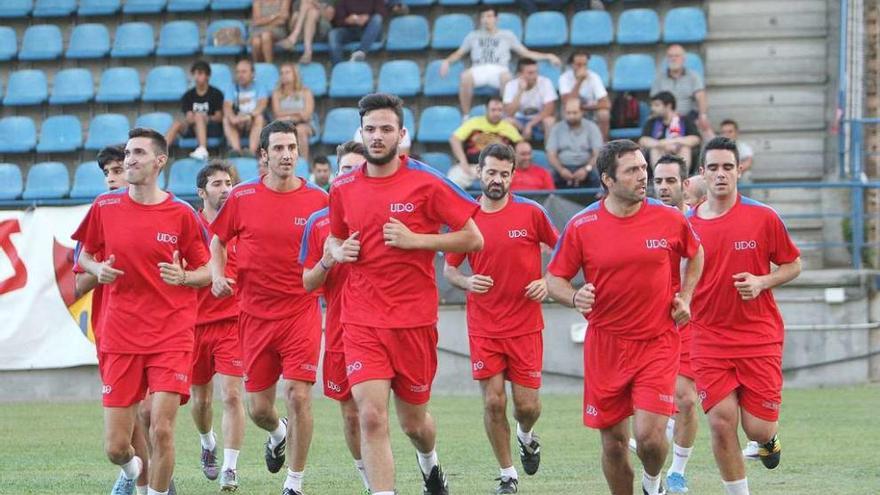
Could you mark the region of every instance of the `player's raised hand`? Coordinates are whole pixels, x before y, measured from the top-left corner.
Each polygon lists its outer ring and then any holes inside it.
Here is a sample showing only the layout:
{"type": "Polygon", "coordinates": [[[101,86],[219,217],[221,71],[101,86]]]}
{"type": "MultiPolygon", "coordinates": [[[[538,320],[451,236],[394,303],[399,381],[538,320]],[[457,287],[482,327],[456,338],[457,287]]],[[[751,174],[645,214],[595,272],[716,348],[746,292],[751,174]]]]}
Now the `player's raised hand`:
{"type": "Polygon", "coordinates": [[[588,313],[592,311],[592,307],[595,302],[595,287],[591,284],[587,283],[576,291],[574,298],[574,305],[577,310],[582,313],[588,313]]]}
{"type": "Polygon", "coordinates": [[[677,325],[681,326],[689,322],[691,317],[690,304],[686,301],[678,294],[676,293],[673,299],[672,303],[671,316],[677,325]]]}
{"type": "Polygon", "coordinates": [[[225,298],[233,295],[233,290],[232,286],[235,282],[235,280],[224,276],[216,279],[212,280],[212,286],[211,291],[215,298],[225,298]]]}
{"type": "Polygon", "coordinates": [[[415,234],[401,221],[391,216],[388,223],[383,225],[383,234],[385,245],[407,250],[408,249],[416,249],[417,247],[415,234]]]}
{"type": "Polygon", "coordinates": [[[543,301],[548,295],[546,280],[542,278],[540,278],[529,283],[525,288],[525,294],[527,298],[536,301],[543,301]]]}
{"type": "Polygon", "coordinates": [[[112,267],[115,262],[115,255],[111,254],[105,261],[100,264],[100,268],[97,274],[98,283],[105,284],[113,283],[117,277],[124,275],[123,271],[112,267]]]}
{"type": "Polygon", "coordinates": [[[734,284],[739,293],[741,298],[746,301],[756,299],[764,289],[764,285],[761,278],[747,272],[742,272],[732,275],[735,281],[734,284]]]}
{"type": "Polygon", "coordinates": [[[180,257],[179,251],[174,250],[171,263],[162,262],[158,263],[161,278],[166,284],[173,285],[183,285],[185,282],[185,272],[180,257]]]}
{"type": "Polygon", "coordinates": [[[490,276],[475,274],[467,278],[467,290],[474,293],[481,294],[488,292],[494,284],[494,280],[490,276]]]}
{"type": "Polygon", "coordinates": [[[339,263],[348,263],[357,261],[360,250],[359,232],[354,232],[346,239],[342,243],[339,247],[331,250],[332,256],[335,261],[339,263]]]}

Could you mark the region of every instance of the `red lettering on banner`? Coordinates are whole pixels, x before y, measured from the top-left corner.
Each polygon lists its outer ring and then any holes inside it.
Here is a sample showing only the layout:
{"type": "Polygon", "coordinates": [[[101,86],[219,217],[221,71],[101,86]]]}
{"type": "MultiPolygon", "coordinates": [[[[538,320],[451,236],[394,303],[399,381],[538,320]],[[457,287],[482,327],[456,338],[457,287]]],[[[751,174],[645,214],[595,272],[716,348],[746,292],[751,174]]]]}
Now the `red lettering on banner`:
{"type": "Polygon", "coordinates": [[[18,220],[5,220],[0,223],[0,247],[10,262],[14,270],[14,274],[10,277],[4,280],[0,281],[0,294],[11,292],[24,287],[27,282],[27,273],[26,268],[11,240],[11,235],[21,232],[20,225],[18,220]]]}

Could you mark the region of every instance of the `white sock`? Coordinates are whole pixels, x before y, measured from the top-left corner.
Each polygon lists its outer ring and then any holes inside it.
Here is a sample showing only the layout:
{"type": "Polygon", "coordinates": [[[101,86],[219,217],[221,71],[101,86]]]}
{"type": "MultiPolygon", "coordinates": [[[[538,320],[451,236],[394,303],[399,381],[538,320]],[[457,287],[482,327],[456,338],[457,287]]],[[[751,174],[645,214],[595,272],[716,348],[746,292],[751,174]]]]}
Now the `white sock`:
{"type": "Polygon", "coordinates": [[[668,442],[672,442],[674,437],[674,433],[675,421],[674,417],[670,417],[667,423],[666,430],[666,434],[667,440],[668,442]]]}
{"type": "Polygon", "coordinates": [[[168,495],[168,491],[164,491],[162,492],[155,490],[151,488],[148,488],[147,493],[147,495],[168,495]]]}
{"type": "Polygon", "coordinates": [[[237,461],[239,454],[239,450],[231,449],[224,449],[222,471],[229,469],[235,470],[237,467],[237,461]]]}
{"type": "Polygon", "coordinates": [[[287,475],[286,479],[284,483],[284,488],[292,489],[296,491],[302,491],[302,487],[304,472],[295,472],[288,469],[287,475]]]}
{"type": "Polygon", "coordinates": [[[526,432],[522,430],[521,425],[517,422],[517,435],[519,439],[522,443],[526,445],[530,445],[532,441],[532,431],[526,432]]]}
{"type": "Polygon", "coordinates": [[[369,483],[368,481],[364,463],[362,459],[355,459],[354,463],[357,471],[366,489],[369,489],[369,483]]]}
{"type": "Polygon", "coordinates": [[[749,495],[749,491],[747,478],[733,481],[722,481],[727,495],[749,495]]]}
{"type": "Polygon", "coordinates": [[[512,465],[509,467],[500,469],[500,477],[503,479],[518,479],[518,474],[514,466],[512,465]]]}
{"type": "Polygon", "coordinates": [[[642,484],[644,489],[647,493],[647,495],[658,495],[661,479],[660,472],[655,476],[650,476],[647,472],[643,471],[643,477],[642,484]]]}
{"type": "Polygon", "coordinates": [[[215,449],[216,445],[216,439],[213,430],[211,430],[207,433],[203,434],[199,433],[200,439],[201,447],[209,451],[215,449]]]}
{"type": "Polygon", "coordinates": [[[688,448],[681,447],[674,443],[673,446],[673,456],[671,465],[669,469],[668,473],[678,473],[683,475],[690,456],[694,447],[688,448]]]}
{"type": "Polygon", "coordinates": [[[286,437],[287,433],[287,429],[284,422],[279,421],[278,425],[275,430],[269,432],[270,440],[270,447],[274,448],[282,442],[286,437]]]}
{"type": "Polygon", "coordinates": [[[142,460],[137,456],[135,455],[126,463],[121,466],[121,469],[124,475],[127,479],[132,480],[138,478],[141,472],[143,464],[142,460]]]}
{"type": "Polygon", "coordinates": [[[438,457],[435,449],[427,453],[417,452],[418,456],[418,461],[422,472],[426,475],[430,474],[433,467],[439,465],[438,457]]]}
{"type": "Polygon", "coordinates": [[[136,488],[136,493],[139,495],[147,495],[148,488],[147,485],[137,485],[136,488]]]}
{"type": "Polygon", "coordinates": [[[393,491],[384,491],[380,492],[373,492],[373,495],[395,495],[395,492],[393,491]]]}

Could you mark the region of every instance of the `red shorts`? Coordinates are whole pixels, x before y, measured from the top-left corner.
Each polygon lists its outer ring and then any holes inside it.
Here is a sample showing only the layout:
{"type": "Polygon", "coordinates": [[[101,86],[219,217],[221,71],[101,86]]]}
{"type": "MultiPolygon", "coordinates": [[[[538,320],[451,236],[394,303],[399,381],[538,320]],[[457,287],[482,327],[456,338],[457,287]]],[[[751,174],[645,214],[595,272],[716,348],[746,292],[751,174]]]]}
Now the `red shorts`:
{"type": "Polygon", "coordinates": [[[691,350],[693,330],[689,324],[685,324],[684,326],[679,328],[679,333],[681,341],[680,361],[678,375],[694,380],[695,376],[691,362],[691,350]]]}
{"type": "Polygon", "coordinates": [[[275,320],[267,320],[241,312],[239,319],[239,332],[245,367],[245,388],[247,392],[259,392],[276,384],[281,375],[284,379],[315,383],[321,343],[321,318],[318,306],[316,304],[307,311],[293,317],[275,320]]]}
{"type": "Polygon", "coordinates": [[[192,385],[203,385],[210,382],[215,373],[231,376],[239,377],[243,376],[243,367],[237,317],[195,326],[195,342],[193,356],[192,385]]]}
{"type": "Polygon", "coordinates": [[[506,379],[521,386],[536,389],[541,386],[541,374],[543,358],[543,333],[539,331],[511,338],[491,338],[475,336],[470,336],[469,341],[473,379],[478,380],[484,380],[503,372],[506,379]]]}
{"type": "Polygon", "coordinates": [[[763,356],[731,359],[702,357],[694,358],[692,362],[696,375],[696,385],[704,412],[707,412],[732,392],[736,391],[739,404],[747,411],[760,419],[767,421],[777,421],[782,400],[781,393],[783,381],[781,356],[763,356]]]}
{"type": "Polygon", "coordinates": [[[585,372],[583,414],[584,425],[592,428],[601,429],[615,425],[633,414],[636,409],[667,416],[673,415],[676,377],[678,371],[680,339],[677,333],[670,331],[650,340],[629,340],[590,330],[584,345],[584,368],[585,372]]]}
{"type": "Polygon", "coordinates": [[[431,387],[437,368],[437,348],[438,334],[435,326],[395,329],[366,327],[355,325],[344,324],[343,339],[345,350],[347,377],[351,386],[370,380],[390,380],[392,389],[398,397],[408,403],[417,405],[427,403],[430,398],[431,387]]]}
{"type": "Polygon", "coordinates": [[[192,353],[183,351],[175,351],[150,354],[124,354],[100,352],[99,369],[102,382],[102,401],[104,407],[127,407],[136,404],[145,398],[147,392],[164,392],[175,393],[181,396],[181,404],[185,404],[189,399],[191,380],[190,372],[192,368],[192,353]]]}
{"type": "Polygon", "coordinates": [[[347,377],[346,369],[345,352],[324,351],[322,371],[324,382],[324,395],[329,398],[342,402],[352,399],[350,387],[347,377]]]}

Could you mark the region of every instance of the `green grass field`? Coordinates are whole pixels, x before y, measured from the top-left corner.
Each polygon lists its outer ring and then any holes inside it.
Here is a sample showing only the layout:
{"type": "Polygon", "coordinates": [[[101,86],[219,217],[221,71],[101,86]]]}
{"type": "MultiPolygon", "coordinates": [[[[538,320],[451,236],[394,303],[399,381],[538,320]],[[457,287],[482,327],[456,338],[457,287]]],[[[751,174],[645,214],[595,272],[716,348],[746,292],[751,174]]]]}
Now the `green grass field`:
{"type": "MultiPolygon", "coordinates": [[[[780,468],[769,472],[758,463],[747,464],[752,494],[880,495],[880,390],[876,386],[838,389],[792,390],[785,391],[780,437],[785,450],[780,468]]],[[[0,494],[107,494],[119,470],[107,462],[102,453],[102,413],[98,403],[29,403],[0,405],[0,494]]],[[[580,426],[580,396],[544,396],[544,413],[536,429],[543,438],[543,460],[539,473],[526,479],[520,468],[520,494],[608,493],[599,465],[598,433],[580,426]]],[[[439,430],[438,450],[454,494],[488,494],[493,489],[498,470],[482,429],[480,398],[439,396],[431,402],[439,430]]],[[[359,494],[360,484],[342,438],[337,404],[323,398],[315,401],[315,434],[306,475],[306,493],[314,495],[359,494]]],[[[179,493],[189,495],[216,493],[217,485],[204,479],[198,465],[198,438],[185,407],[178,418],[176,480],[179,493]]],[[[249,424],[238,468],[242,485],[239,494],[279,494],[284,471],[274,476],[266,472],[261,455],[265,434],[249,424]]],[[[692,494],[723,494],[703,422],[688,471],[692,494]]],[[[396,429],[393,440],[398,473],[398,491],[403,495],[421,494],[421,482],[412,447],[396,429]]],[[[633,457],[637,473],[641,473],[638,460],[633,457]]]]}

